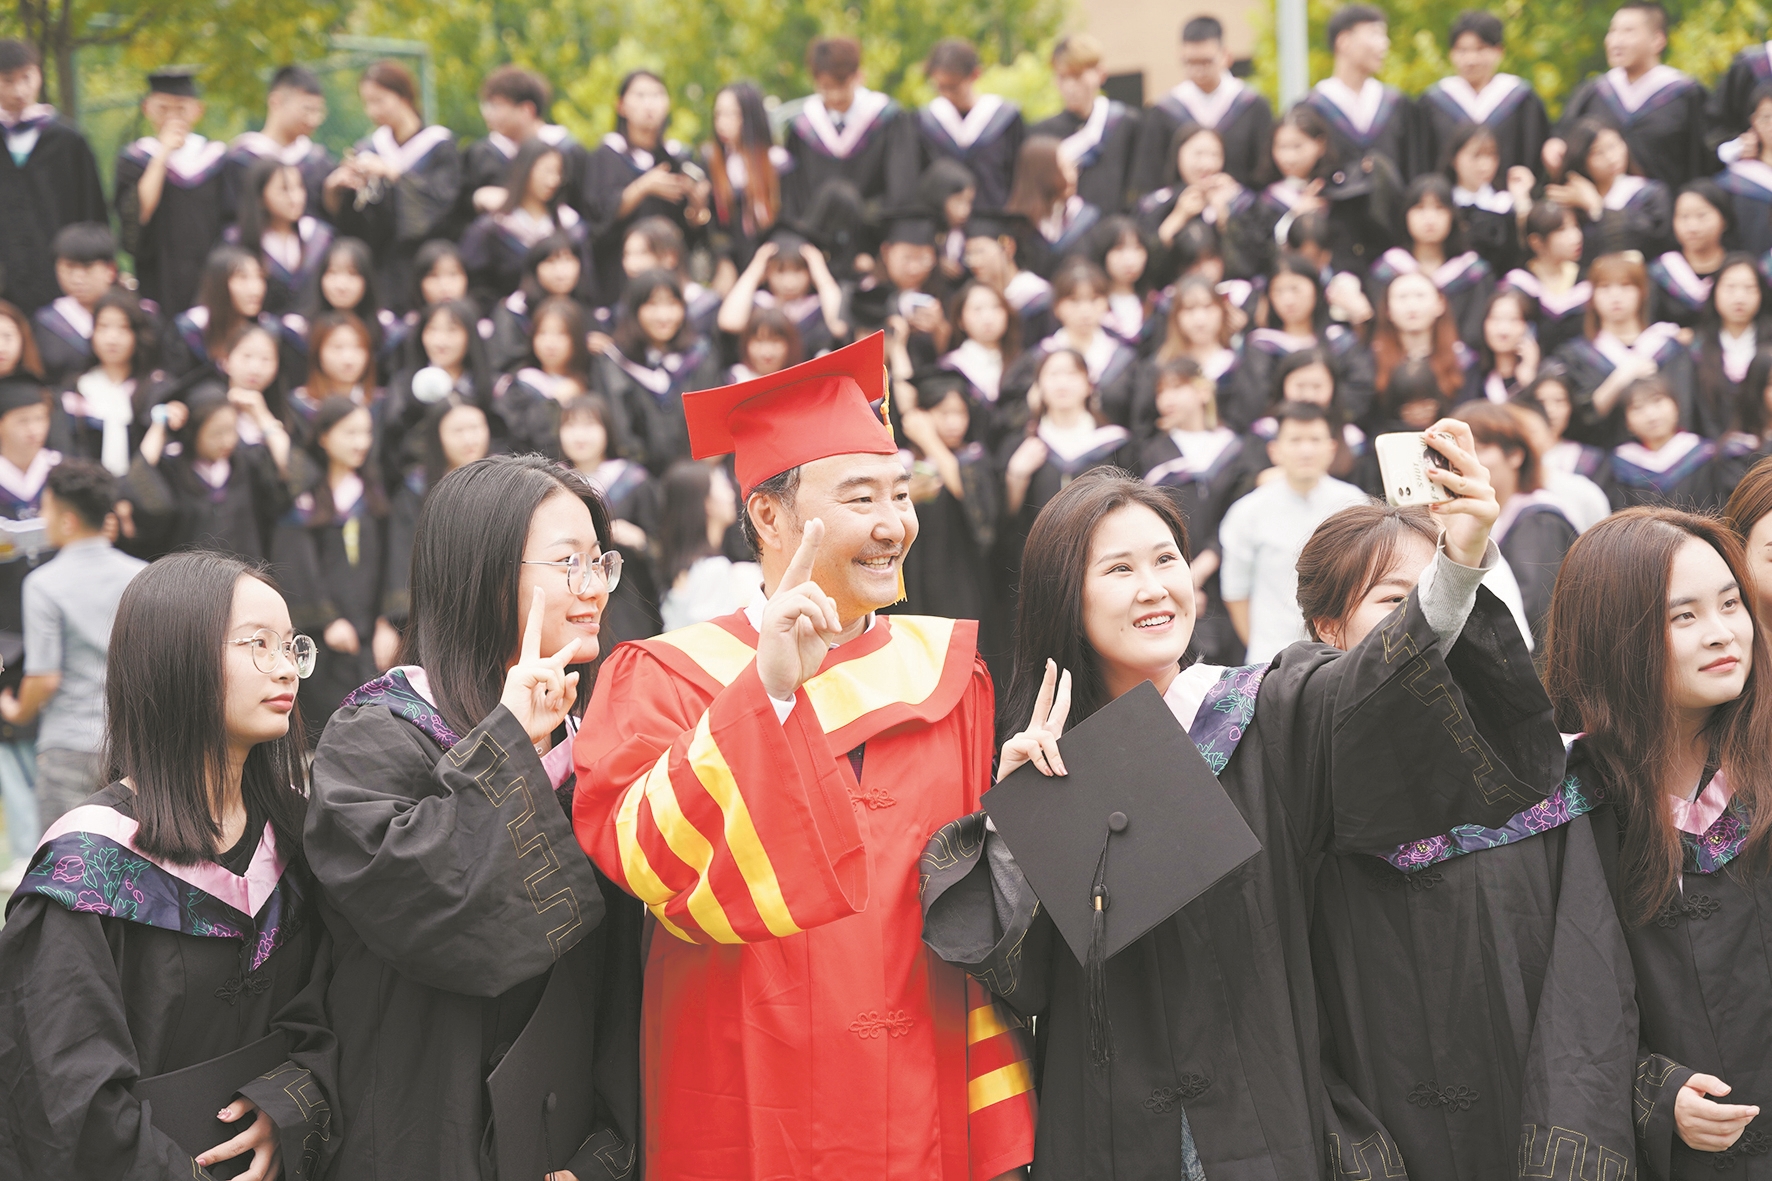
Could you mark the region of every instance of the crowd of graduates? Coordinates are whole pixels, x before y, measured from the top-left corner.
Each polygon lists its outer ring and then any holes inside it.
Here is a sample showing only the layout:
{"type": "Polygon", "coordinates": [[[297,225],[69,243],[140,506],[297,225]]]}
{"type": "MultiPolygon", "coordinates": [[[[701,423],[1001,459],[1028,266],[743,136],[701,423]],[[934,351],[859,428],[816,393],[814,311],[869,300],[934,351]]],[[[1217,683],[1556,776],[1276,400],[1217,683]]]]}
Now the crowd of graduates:
{"type": "Polygon", "coordinates": [[[489,74],[479,96],[489,135],[470,143],[422,118],[412,77],[392,61],[365,70],[358,91],[375,131],[338,160],[310,138],[327,114],[317,77],[298,65],[273,75],[263,127],[225,144],[199,134],[205,109],[188,74],[154,74],[141,113],[154,132],[120,151],[108,204],[80,132],[36,99],[41,74],[28,46],[0,45],[11,238],[1,243],[0,370],[42,379],[50,414],[0,418],[0,481],[9,515],[30,515],[47,463],[66,453],[97,458],[123,481],[122,545],[144,558],[201,544],[277,565],[302,625],[324,638],[321,679],[302,694],[314,734],[337,699],[391,660],[402,622],[411,523],[430,483],[487,451],[540,452],[589,474],[611,499],[628,568],[613,636],[632,639],[727,608],[751,575],[727,475],[688,472],[682,393],[765,375],[884,328],[898,394],[892,409],[927,530],[907,569],[908,610],[981,619],[997,671],[1007,649],[1019,547],[1040,507],[1081,470],[1114,463],[1172,491],[1203,544],[1195,573],[1214,606],[1213,656],[1237,659],[1250,630],[1217,596],[1218,523],[1235,501],[1275,475],[1268,452],[1284,402],[1321,404],[1336,438],[1330,476],[1381,493],[1369,440],[1477,402],[1483,442],[1505,448],[1529,529],[1501,535],[1529,619],[1541,619],[1562,548],[1609,509],[1648,502],[1717,508],[1767,445],[1772,224],[1772,54],[1745,50],[1713,90],[1661,62],[1666,15],[1648,3],[1621,7],[1606,40],[1610,69],[1579,87],[1554,128],[1529,84],[1499,72],[1503,26],[1490,13],[1461,13],[1446,34],[1456,72],[1413,99],[1379,82],[1389,35],[1378,10],[1349,5],[1329,25],[1335,71],[1276,121],[1266,100],[1233,75],[1218,21],[1201,16],[1181,31],[1185,81],[1141,111],[1102,96],[1103,53],[1087,35],[1059,41],[1051,62],[1064,111],[1028,126],[1013,102],[975,90],[981,63],[970,44],[941,42],[923,65],[938,98],[914,111],[865,86],[860,44],[841,37],[813,41],[806,60],[816,87],[776,136],[760,89],[738,82],[717,92],[710,140],[698,148],[671,140],[668,80],[637,70],[620,83],[616,131],[588,146],[548,120],[550,84],[514,65],[489,74]]]}
{"type": "MultiPolygon", "coordinates": [[[[1417,1172],[1476,1177],[1561,1162],[1557,1054],[1605,1047],[1637,1082],[1638,1140],[1671,1145],[1674,1095],[1719,1081],[1657,1058],[1654,1037],[1581,1026],[1613,1001],[1538,1002],[1558,897],[1608,897],[1579,818],[1627,828],[1620,799],[1567,782],[1538,671],[1563,705],[1575,672],[1555,666],[1551,619],[1597,661],[1608,585],[1626,579],[1625,535],[1668,521],[1740,566],[1711,518],[1613,514],[1643,506],[1728,514],[1763,566],[1772,439],[1772,42],[1745,50],[1711,88],[1663,63],[1668,16],[1653,0],[1618,7],[1605,41],[1609,69],[1579,86],[1554,125],[1528,82],[1500,71],[1504,26],[1490,12],[1460,12],[1444,34],[1455,73],[1412,98],[1380,82],[1390,35],[1380,10],[1348,4],[1327,25],[1334,72],[1280,115],[1235,75],[1219,21],[1199,16],[1180,30],[1184,81],[1140,111],[1106,97],[1103,49],[1085,34],[1060,39],[1050,60],[1063,111],[1037,124],[978,85],[977,50],[943,40],[922,66],[937,98],[914,111],[867,87],[860,43],[826,36],[806,50],[815,91],[780,114],[746,81],[719,89],[706,144],[670,139],[672,84],[644,69],[620,81],[615,131],[588,145],[549,121],[550,83],[513,65],[485,77],[482,140],[424,122],[413,77],[391,60],[365,69],[357,93],[374,131],[338,159],[313,139],[328,113],[318,77],[296,64],[272,75],[262,130],[215,142],[190,73],[154,73],[108,200],[82,133],[45,104],[31,47],[0,43],[0,514],[18,523],[104,487],[90,530],[151,563],[153,595],[259,595],[248,662],[292,693],[309,749],[276,755],[314,785],[308,820],[247,810],[229,881],[249,882],[258,824],[304,852],[326,889],[329,927],[326,1010],[345,1054],[347,1163],[494,1159],[481,1087],[571,960],[600,1005],[639,1012],[639,898],[669,931],[646,944],[645,1060],[685,1072],[608,1116],[613,1141],[578,1144],[573,1168],[626,1176],[642,1117],[654,1176],[704,1176],[700,1133],[762,1176],[804,1146],[758,1133],[805,1046],[888,1049],[931,1012],[975,1045],[1020,1035],[1000,1004],[1057,1017],[1041,1048],[1040,1176],[1234,1176],[1239,1159],[1353,1175],[1408,1140],[1417,1172]],[[1131,510],[1193,586],[1191,625],[1159,686],[1175,716],[1242,718],[1214,740],[1270,730],[1226,779],[1264,852],[1224,888],[1091,978],[1059,955],[1050,1005],[1015,994],[1025,935],[1042,909],[973,813],[995,748],[1048,769],[1076,673],[1080,716],[1108,703],[1113,662],[1054,569],[1131,510]],[[768,864],[773,775],[831,784],[820,751],[854,772],[850,801],[910,864],[933,831],[984,868],[968,889],[928,894],[884,899],[793,972],[867,975],[863,943],[915,962],[929,998],[805,1031],[747,991],[773,940],[807,933],[798,890],[841,835],[806,820],[804,865],[768,864]],[[508,545],[560,603],[595,601],[596,697],[579,738],[566,659],[540,655],[540,582],[508,698],[467,696],[441,672],[473,642],[504,677],[511,638],[464,639],[519,618],[477,573],[508,545]],[[853,436],[776,454],[789,401],[740,448],[746,400],[782,397],[770,378],[857,342],[884,377],[876,407],[829,357],[853,436]],[[1452,421],[1458,500],[1500,506],[1491,524],[1386,509],[1376,437],[1452,421]],[[835,458],[892,497],[908,472],[911,549],[837,521],[835,458]],[[937,691],[831,724],[831,701],[869,701],[861,662],[916,647],[937,691]],[[857,584],[903,558],[901,598],[877,629],[871,599],[839,618],[816,553],[828,526],[857,584]],[[1113,1119],[1180,1115],[1177,1130],[1096,1137],[1108,1091],[1071,1094],[1106,1066],[1092,1021],[1111,991],[1122,1022],[1113,1119]],[[773,1062],[765,1096],[734,1066],[699,1108],[700,1046],[654,1000],[724,1012],[719,1064],[773,1062]],[[783,617],[857,681],[792,714],[820,668],[763,671],[783,617]],[[526,735],[555,785],[583,783],[519,839],[495,808],[524,789],[526,735]],[[1425,1064],[1417,1025],[1485,1043],[1483,1094],[1425,1064]],[[1476,803],[1417,791],[1385,740],[1394,714],[1398,751],[1420,739],[1424,783],[1520,780],[1476,803]],[[1407,685],[1364,639],[1388,615],[1437,682],[1407,685]],[[576,953],[542,903],[550,873],[600,942],[576,953]],[[1444,958],[1532,978],[1473,998],[1444,958]],[[377,1069],[391,1027],[445,1065],[377,1069]],[[1556,584],[1584,532],[1602,574],[1556,584]],[[771,507],[830,493],[825,525],[771,507]],[[1470,736],[1436,712],[1441,690],[1468,703],[1470,736]],[[564,513],[546,555],[516,536],[564,513]],[[1515,1136],[1523,1089],[1546,1122],[1515,1136]],[[1498,1050],[1502,1023],[1542,1041],[1498,1050]],[[1221,1080],[1184,1071],[1208,1047],[1221,1080]]],[[[1681,1113],[1672,1177],[1768,1155],[1756,1108],[1730,1105],[1708,1140],[1681,1113]]],[[[941,1103],[1018,1104],[1034,1084],[1022,1058],[973,1076],[944,1059],[941,1103]]],[[[259,1086],[248,1101],[286,1133],[285,1172],[318,1168],[325,1120],[259,1086]]],[[[50,551],[0,562],[0,635],[21,630],[23,580],[50,551]]],[[[1601,949],[1557,978],[1602,993],[1643,949],[1601,949]]],[[[16,774],[31,717],[0,691],[0,778],[16,774]]],[[[1717,913],[1711,895],[1680,895],[1633,940],[1717,913]]],[[[1702,758],[1699,837],[1738,815],[1702,758]]],[[[111,717],[111,752],[152,746],[151,726],[111,717]]],[[[1631,1105],[1583,1092],[1628,1147],[1631,1105]]],[[[308,992],[290,967],[260,1017],[308,992]]],[[[1178,618],[1152,609],[1135,624],[1153,645],[1178,618]]],[[[1730,1060],[1730,1082],[1752,1100],[1759,1066],[1730,1060]]],[[[1626,772],[1576,747],[1591,784],[1626,772]]],[[[887,1141],[899,1091],[868,1100],[887,1141]]],[[[1757,928],[1734,953],[1764,965],[1757,928]]],[[[1026,1154],[972,1173],[1018,1175],[1026,1154]]],[[[99,808],[136,807],[113,785],[99,808]]]]}

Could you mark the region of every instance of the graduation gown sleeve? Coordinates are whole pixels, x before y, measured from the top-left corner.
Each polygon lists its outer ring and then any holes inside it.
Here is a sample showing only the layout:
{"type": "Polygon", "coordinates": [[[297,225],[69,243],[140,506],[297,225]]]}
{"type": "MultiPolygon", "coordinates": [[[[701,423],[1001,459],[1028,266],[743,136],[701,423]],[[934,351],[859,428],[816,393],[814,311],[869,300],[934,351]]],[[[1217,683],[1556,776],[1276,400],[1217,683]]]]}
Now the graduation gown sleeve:
{"type": "Polygon", "coordinates": [[[673,679],[647,650],[625,645],[614,652],[599,673],[591,711],[598,713],[610,701],[627,702],[627,735],[580,739],[574,824],[584,850],[616,883],[646,904],[665,932],[690,943],[743,943],[796,934],[863,910],[869,891],[866,855],[845,784],[803,689],[785,720],[780,719],[752,663],[703,710],[686,706],[673,679]]]}
{"type": "Polygon", "coordinates": [[[510,712],[501,705],[439,758],[417,729],[384,707],[370,705],[336,716],[316,754],[304,846],[329,904],[348,921],[370,951],[418,983],[455,993],[490,998],[539,976],[602,920],[604,905],[592,868],[575,850],[572,834],[529,739],[510,712]],[[431,766],[428,782],[413,782],[414,764],[431,766]]]}

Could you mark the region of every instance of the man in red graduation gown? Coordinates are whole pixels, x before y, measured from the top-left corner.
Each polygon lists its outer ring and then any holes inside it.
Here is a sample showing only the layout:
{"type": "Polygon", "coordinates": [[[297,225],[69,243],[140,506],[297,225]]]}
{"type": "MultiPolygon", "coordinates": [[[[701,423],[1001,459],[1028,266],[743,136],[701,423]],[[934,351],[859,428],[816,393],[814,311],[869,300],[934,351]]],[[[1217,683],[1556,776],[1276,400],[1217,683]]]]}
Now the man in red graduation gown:
{"type": "Polygon", "coordinates": [[[971,621],[874,613],[897,599],[902,558],[918,532],[905,472],[876,402],[885,399],[881,335],[763,379],[686,396],[684,406],[695,456],[733,455],[765,581],[749,609],[614,650],[602,668],[576,746],[575,832],[596,865],[650,908],[642,1038],[645,1176],[656,1181],[758,1181],[797,1178],[981,1181],[1019,1173],[1032,1156],[1033,1098],[1023,1033],[1010,1015],[922,946],[917,863],[928,833],[975,808],[988,783],[993,742],[993,694],[971,621]]]}

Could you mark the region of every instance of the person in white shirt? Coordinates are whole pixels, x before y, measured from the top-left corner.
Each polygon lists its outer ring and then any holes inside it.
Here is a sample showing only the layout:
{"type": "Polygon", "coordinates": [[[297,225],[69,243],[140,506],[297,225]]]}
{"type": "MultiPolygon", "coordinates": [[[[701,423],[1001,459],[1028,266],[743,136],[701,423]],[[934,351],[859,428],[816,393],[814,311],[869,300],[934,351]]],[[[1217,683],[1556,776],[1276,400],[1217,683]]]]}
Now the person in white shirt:
{"type": "Polygon", "coordinates": [[[1369,501],[1359,488],[1326,475],[1335,454],[1335,438],[1325,409],[1312,404],[1286,403],[1277,411],[1277,433],[1268,447],[1270,457],[1280,473],[1231,506],[1220,526],[1220,587],[1235,629],[1247,646],[1246,663],[1265,663],[1291,643],[1306,638],[1305,624],[1296,601],[1296,558],[1316,527],[1336,510],[1369,501]]]}

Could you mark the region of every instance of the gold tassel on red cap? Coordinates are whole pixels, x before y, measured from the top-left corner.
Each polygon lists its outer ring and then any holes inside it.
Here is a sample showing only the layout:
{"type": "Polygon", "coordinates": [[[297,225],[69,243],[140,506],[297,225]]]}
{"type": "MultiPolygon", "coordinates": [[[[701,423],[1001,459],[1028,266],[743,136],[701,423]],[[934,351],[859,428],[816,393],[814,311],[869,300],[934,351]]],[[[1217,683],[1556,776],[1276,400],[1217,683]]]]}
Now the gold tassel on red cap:
{"type": "MultiPolygon", "coordinates": [[[[889,365],[883,367],[884,371],[884,379],[883,384],[884,392],[881,403],[881,418],[889,436],[896,442],[895,434],[890,419],[890,406],[892,394],[893,381],[889,365]]],[[[900,569],[898,575],[898,596],[893,605],[906,601],[908,595],[903,572],[903,563],[904,555],[901,555],[900,569]]]]}

